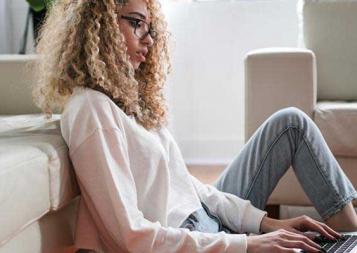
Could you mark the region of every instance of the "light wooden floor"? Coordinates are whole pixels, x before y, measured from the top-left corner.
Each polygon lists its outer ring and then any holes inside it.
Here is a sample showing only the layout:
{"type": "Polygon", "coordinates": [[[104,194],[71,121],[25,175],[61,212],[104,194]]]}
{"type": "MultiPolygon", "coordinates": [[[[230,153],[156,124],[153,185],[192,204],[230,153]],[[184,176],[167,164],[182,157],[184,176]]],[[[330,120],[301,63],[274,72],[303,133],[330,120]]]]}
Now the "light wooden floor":
{"type": "Polygon", "coordinates": [[[75,253],[77,249],[73,246],[73,247],[68,248],[62,253],[75,253]]]}
{"type": "Polygon", "coordinates": [[[218,164],[220,165],[189,165],[187,166],[190,173],[204,183],[211,184],[216,180],[227,165],[223,164],[218,164]]]}

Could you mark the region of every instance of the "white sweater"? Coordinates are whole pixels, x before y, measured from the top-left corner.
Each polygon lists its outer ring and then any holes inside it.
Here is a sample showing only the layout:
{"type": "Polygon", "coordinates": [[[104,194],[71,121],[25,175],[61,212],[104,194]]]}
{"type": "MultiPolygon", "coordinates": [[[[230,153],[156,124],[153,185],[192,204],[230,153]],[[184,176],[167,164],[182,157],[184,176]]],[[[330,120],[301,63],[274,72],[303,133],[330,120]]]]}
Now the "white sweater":
{"type": "Polygon", "coordinates": [[[137,123],[134,118],[129,117],[104,94],[90,88],[76,88],[65,108],[61,120],[62,134],[69,148],[69,152],[81,192],[81,196],[75,239],[77,247],[113,253],[126,252],[158,253],[179,252],[191,253],[198,252],[230,252],[235,253],[246,252],[246,234],[208,233],[193,231],[178,227],[190,214],[201,207],[200,201],[204,202],[212,212],[221,219],[222,223],[234,231],[258,233],[262,218],[267,213],[253,207],[249,201],[241,199],[231,194],[221,192],[212,186],[204,184],[189,174],[179,149],[168,129],[164,127],[159,131],[149,131],[137,123]]]}

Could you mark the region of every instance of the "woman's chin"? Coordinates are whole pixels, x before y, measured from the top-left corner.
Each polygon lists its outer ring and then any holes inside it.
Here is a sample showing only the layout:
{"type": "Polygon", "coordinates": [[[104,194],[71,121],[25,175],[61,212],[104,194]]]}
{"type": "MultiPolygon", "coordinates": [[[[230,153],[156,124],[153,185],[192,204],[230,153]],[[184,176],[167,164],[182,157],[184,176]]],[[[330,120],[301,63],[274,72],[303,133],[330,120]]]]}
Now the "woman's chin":
{"type": "Polygon", "coordinates": [[[141,62],[134,61],[136,62],[131,62],[132,67],[133,65],[134,70],[137,70],[140,66],[141,62]]]}

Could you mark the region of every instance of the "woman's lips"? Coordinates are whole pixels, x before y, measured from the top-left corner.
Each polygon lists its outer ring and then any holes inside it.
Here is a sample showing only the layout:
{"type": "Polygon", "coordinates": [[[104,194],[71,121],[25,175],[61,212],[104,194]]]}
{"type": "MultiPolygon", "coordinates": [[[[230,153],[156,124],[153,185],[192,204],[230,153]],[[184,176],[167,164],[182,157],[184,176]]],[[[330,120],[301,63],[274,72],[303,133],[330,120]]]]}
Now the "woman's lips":
{"type": "Polygon", "coordinates": [[[146,60],[146,58],[143,53],[138,52],[137,54],[136,52],[136,55],[139,61],[141,62],[145,62],[146,60]]]}

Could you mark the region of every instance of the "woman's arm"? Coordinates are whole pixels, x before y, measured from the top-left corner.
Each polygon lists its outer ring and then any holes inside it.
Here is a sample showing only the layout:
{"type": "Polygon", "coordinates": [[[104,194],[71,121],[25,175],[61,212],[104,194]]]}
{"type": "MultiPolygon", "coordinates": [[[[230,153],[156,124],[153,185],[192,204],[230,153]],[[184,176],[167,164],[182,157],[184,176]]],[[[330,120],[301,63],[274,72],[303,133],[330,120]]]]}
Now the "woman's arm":
{"type": "Polygon", "coordinates": [[[247,242],[245,235],[234,235],[222,233],[211,234],[198,232],[192,232],[187,229],[164,227],[158,222],[152,222],[146,219],[143,214],[138,208],[138,203],[135,182],[130,169],[128,153],[125,140],[120,130],[114,129],[97,129],[74,150],[69,150],[75,170],[78,182],[81,188],[82,196],[96,225],[103,243],[113,252],[153,252],[157,253],[178,252],[215,252],[230,252],[235,253],[246,252],[247,242]]]}

